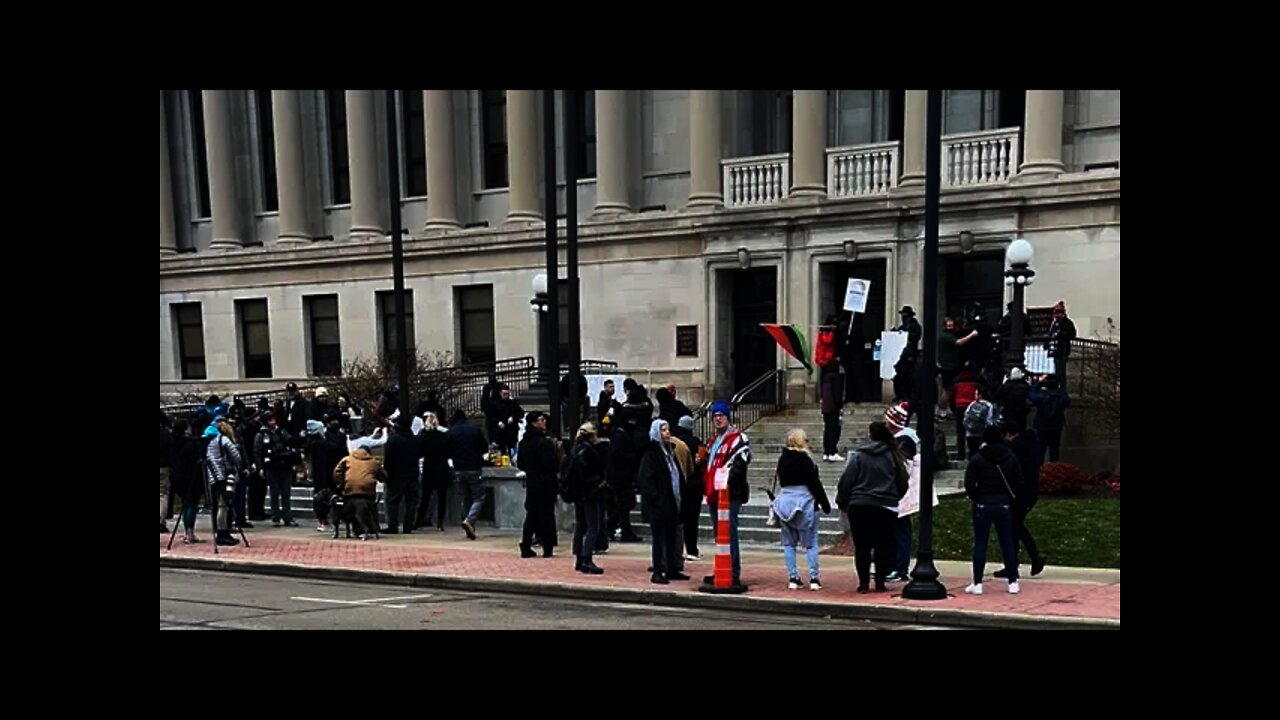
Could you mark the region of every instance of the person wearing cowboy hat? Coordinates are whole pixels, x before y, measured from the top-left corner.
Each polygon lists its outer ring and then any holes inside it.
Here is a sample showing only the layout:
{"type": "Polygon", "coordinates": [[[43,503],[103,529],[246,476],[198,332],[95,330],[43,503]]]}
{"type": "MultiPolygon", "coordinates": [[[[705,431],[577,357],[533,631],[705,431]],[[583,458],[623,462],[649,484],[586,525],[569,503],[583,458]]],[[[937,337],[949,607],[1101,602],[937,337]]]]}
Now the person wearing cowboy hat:
{"type": "Polygon", "coordinates": [[[909,359],[913,362],[922,348],[921,343],[923,332],[922,326],[916,318],[914,308],[909,305],[903,305],[899,312],[901,323],[892,330],[900,332],[907,332],[908,336],[907,343],[903,352],[903,359],[909,359]]]}

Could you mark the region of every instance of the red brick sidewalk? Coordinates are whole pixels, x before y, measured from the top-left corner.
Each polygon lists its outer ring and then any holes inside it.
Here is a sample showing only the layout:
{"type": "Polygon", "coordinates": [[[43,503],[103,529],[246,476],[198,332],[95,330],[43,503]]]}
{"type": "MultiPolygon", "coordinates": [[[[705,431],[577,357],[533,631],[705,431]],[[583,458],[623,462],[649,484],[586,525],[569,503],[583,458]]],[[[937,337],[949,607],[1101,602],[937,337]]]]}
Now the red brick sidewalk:
{"type": "MultiPolygon", "coordinates": [[[[702,595],[696,591],[703,575],[712,573],[711,555],[685,566],[692,581],[674,581],[665,586],[649,583],[649,544],[614,544],[609,554],[594,559],[606,572],[595,577],[577,573],[564,536],[555,558],[519,558],[516,535],[484,533],[475,543],[456,537],[461,531],[390,536],[374,541],[337,539],[306,529],[254,529],[248,534],[250,546],[221,547],[215,557],[211,542],[185,546],[178,537],[171,552],[165,550],[169,535],[160,535],[160,556],[207,558],[229,562],[284,563],[293,565],[379,571],[446,577],[536,583],[702,595]]],[[[852,558],[822,556],[822,591],[789,590],[781,551],[743,551],[743,581],[751,587],[746,596],[806,603],[818,602],[1034,616],[1086,618],[1120,621],[1119,571],[1049,568],[1038,578],[1023,578],[1020,595],[1008,595],[1005,583],[988,575],[999,566],[989,563],[984,596],[966,595],[968,564],[942,561],[939,568],[951,597],[941,601],[917,601],[900,598],[902,584],[891,584],[887,593],[857,594],[852,558]]],[[[806,570],[802,556],[799,563],[802,575],[806,570]]]]}

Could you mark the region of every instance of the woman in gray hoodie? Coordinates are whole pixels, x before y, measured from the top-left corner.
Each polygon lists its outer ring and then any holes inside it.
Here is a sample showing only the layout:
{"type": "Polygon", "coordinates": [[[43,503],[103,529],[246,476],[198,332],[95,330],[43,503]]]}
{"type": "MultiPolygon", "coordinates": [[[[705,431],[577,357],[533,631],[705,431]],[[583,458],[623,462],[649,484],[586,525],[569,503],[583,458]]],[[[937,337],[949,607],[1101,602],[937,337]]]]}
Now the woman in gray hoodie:
{"type": "Polygon", "coordinates": [[[893,435],[883,421],[874,421],[869,426],[869,440],[850,455],[838,485],[836,503],[842,513],[847,515],[855,546],[855,565],[859,582],[858,593],[869,593],[871,550],[875,549],[876,564],[875,591],[885,591],[885,576],[894,566],[895,552],[893,534],[899,502],[906,492],[909,478],[905,462],[893,435]]]}

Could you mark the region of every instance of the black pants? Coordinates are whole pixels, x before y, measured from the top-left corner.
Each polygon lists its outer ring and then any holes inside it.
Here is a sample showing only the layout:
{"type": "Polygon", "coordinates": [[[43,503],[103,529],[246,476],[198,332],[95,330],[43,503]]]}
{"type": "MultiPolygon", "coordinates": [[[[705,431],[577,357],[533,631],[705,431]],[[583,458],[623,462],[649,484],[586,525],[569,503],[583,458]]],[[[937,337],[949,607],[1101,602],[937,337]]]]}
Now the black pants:
{"type": "Polygon", "coordinates": [[[859,587],[864,588],[868,586],[870,578],[871,554],[874,548],[876,569],[875,576],[878,585],[883,583],[887,573],[893,569],[896,552],[894,545],[894,529],[897,519],[896,513],[881,507],[871,506],[851,506],[848,512],[851,529],[855,546],[855,567],[858,575],[859,587]]]}
{"type": "Polygon", "coordinates": [[[545,555],[556,545],[555,503],[556,499],[555,489],[549,486],[544,487],[545,483],[538,486],[527,486],[524,505],[526,513],[523,526],[522,543],[525,547],[531,546],[534,535],[537,535],[545,555]]]}
{"type": "Polygon", "coordinates": [[[1067,390],[1067,371],[1069,355],[1062,356],[1054,358],[1055,364],[1055,375],[1058,381],[1058,387],[1067,390]]]}
{"type": "Polygon", "coordinates": [[[952,408],[956,430],[957,444],[957,457],[962,460],[965,459],[966,441],[965,443],[966,435],[963,423],[963,418],[964,412],[955,405],[953,399],[952,408]]]}
{"type": "Polygon", "coordinates": [[[1058,462],[1060,455],[1061,428],[1053,431],[1038,430],[1038,436],[1040,440],[1040,448],[1041,458],[1048,449],[1050,462],[1058,462]]]}
{"type": "Polygon", "coordinates": [[[1015,555],[1018,550],[1019,543],[1027,548],[1030,558],[1034,561],[1040,557],[1038,546],[1025,523],[1028,514],[1034,507],[1036,499],[1032,498],[1025,507],[1018,503],[1014,504],[1012,510],[1014,526],[1014,541],[1015,555]]]}
{"type": "Polygon", "coordinates": [[[688,555],[698,556],[698,535],[702,504],[702,494],[699,489],[683,494],[680,512],[683,532],[685,551],[688,555]]]}
{"type": "Polygon", "coordinates": [[[392,481],[387,484],[386,504],[389,529],[398,529],[400,522],[400,508],[403,501],[405,506],[404,519],[403,525],[406,531],[411,530],[416,516],[420,494],[420,489],[416,478],[402,480],[398,482],[392,481]]]}
{"type": "MultiPolygon", "coordinates": [[[[442,485],[435,488],[436,525],[442,527],[447,513],[447,499],[448,485],[442,485]]],[[[429,527],[429,520],[430,500],[432,493],[430,488],[424,488],[423,497],[420,504],[416,522],[416,527],[429,527]]]]}
{"type": "Polygon", "coordinates": [[[822,412],[824,424],[823,443],[824,455],[836,455],[841,432],[840,419],[840,413],[838,410],[833,412],[822,412]]]}
{"type": "Polygon", "coordinates": [[[623,538],[635,534],[631,523],[630,514],[636,503],[634,483],[628,480],[614,485],[615,499],[611,513],[608,518],[609,535],[612,536],[613,532],[620,528],[623,538]]]}
{"type": "Polygon", "coordinates": [[[603,515],[601,503],[595,499],[578,501],[575,505],[575,528],[572,543],[572,550],[579,563],[584,564],[592,561],[592,557],[602,525],[603,515]]]}
{"type": "MultiPolygon", "coordinates": [[[[376,505],[376,500],[373,496],[359,495],[353,495],[344,497],[345,509],[348,517],[353,519],[353,524],[358,534],[375,534],[378,530],[378,525],[376,505]]],[[[343,518],[333,518],[335,527],[343,518]]]]}
{"type": "Polygon", "coordinates": [[[250,520],[267,520],[265,505],[267,493],[267,480],[261,471],[249,473],[248,480],[248,503],[247,512],[250,520]]]}
{"type": "Polygon", "coordinates": [[[981,436],[974,436],[970,435],[965,437],[965,440],[970,457],[975,456],[981,446],[982,442],[981,436]]]}

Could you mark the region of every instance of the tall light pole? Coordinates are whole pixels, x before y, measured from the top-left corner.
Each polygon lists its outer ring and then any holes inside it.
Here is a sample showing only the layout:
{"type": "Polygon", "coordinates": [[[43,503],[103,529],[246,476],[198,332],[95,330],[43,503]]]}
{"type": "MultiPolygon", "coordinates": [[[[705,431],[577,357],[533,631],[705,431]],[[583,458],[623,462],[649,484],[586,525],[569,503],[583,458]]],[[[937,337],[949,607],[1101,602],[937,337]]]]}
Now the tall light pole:
{"type": "MultiPolygon", "coordinates": [[[[925,329],[923,340],[923,362],[927,368],[937,368],[937,311],[938,240],[940,203],[942,91],[929,89],[927,96],[925,203],[925,241],[923,257],[923,325],[925,329]]],[[[925,385],[922,411],[917,415],[921,447],[920,532],[917,562],[911,573],[911,579],[903,589],[902,597],[911,599],[932,600],[947,599],[946,587],[939,581],[932,554],[933,476],[935,459],[934,408],[937,404],[936,383],[930,382],[925,385]]]]}
{"type": "Polygon", "coordinates": [[[1006,252],[1005,284],[1013,286],[1013,301],[1010,345],[1003,362],[1006,370],[1016,367],[1025,367],[1025,351],[1023,319],[1025,312],[1025,287],[1033,284],[1036,272],[1030,267],[1034,255],[1032,246],[1027,240],[1019,238],[1012,242],[1006,252]]]}
{"type": "Polygon", "coordinates": [[[395,327],[397,339],[396,361],[399,412],[406,416],[413,410],[409,405],[407,330],[405,300],[401,210],[396,103],[395,90],[385,90],[385,100],[387,133],[388,165],[393,273],[394,303],[396,318],[395,327]]]}
{"type": "Polygon", "coordinates": [[[568,382],[569,396],[563,400],[567,408],[564,433],[572,441],[580,422],[581,399],[585,386],[582,382],[580,365],[581,361],[581,326],[579,292],[577,226],[577,176],[579,148],[577,142],[580,133],[583,111],[579,101],[582,96],[572,91],[563,91],[564,157],[566,188],[566,253],[568,296],[568,338],[569,352],[568,382]]]}

